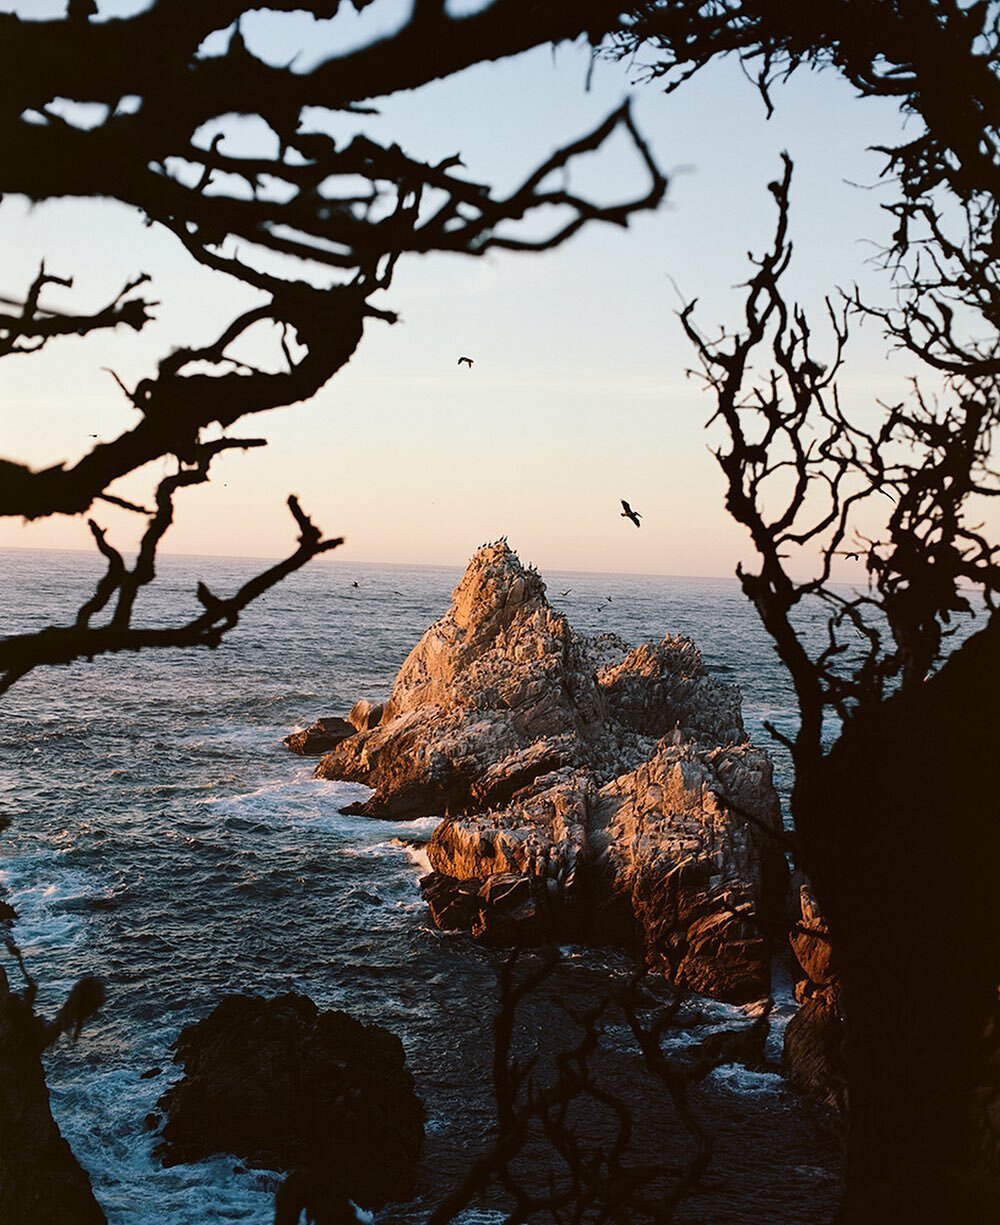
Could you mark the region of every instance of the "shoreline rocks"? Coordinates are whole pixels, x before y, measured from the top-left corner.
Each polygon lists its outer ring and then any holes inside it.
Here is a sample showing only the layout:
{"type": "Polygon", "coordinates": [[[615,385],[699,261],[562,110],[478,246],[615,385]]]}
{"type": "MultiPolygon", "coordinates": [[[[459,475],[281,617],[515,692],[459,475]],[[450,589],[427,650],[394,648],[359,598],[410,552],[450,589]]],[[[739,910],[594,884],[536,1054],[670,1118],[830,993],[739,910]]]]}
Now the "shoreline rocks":
{"type": "Polygon", "coordinates": [[[476,939],[496,945],[578,940],[638,947],[645,959],[678,985],[738,1003],[768,993],[770,951],[757,917],[778,917],[787,873],[778,841],[780,814],[767,754],[749,744],[742,722],[739,690],[708,675],[695,644],[679,636],[631,649],[614,634],[588,640],[547,602],[544,581],[502,541],[478,550],[453,594],[450,610],[427,630],[401,667],[380,719],[337,744],[318,764],[316,776],[366,783],[376,794],[351,810],[394,819],[444,815],[427,849],[435,876],[423,886],[433,918],[443,927],[468,926],[476,939]]]}

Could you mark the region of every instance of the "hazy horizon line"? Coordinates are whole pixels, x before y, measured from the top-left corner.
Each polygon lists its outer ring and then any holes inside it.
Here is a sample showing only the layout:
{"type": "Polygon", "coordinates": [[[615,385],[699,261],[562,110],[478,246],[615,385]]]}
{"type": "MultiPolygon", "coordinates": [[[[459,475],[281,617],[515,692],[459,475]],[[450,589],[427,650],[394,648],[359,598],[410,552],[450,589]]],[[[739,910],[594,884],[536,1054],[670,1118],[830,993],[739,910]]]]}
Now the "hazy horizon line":
{"type": "MultiPolygon", "coordinates": [[[[539,567],[535,567],[544,579],[546,573],[560,575],[584,575],[650,578],[692,579],[702,581],[738,582],[736,575],[682,574],[663,572],[648,572],[559,568],[548,569],[543,573],[539,567]]],[[[373,560],[354,560],[346,562],[336,556],[335,550],[311,559],[314,563],[348,565],[377,568],[452,569],[463,573],[478,549],[464,562],[424,562],[373,560]]],[[[192,558],[202,558],[210,560],[274,562],[284,560],[287,554],[233,554],[206,552],[164,551],[157,553],[157,560],[192,558]]],[[[0,544],[0,551],[63,553],[100,557],[93,549],[52,546],[0,544]]],[[[521,560],[523,565],[529,566],[535,564],[521,560]]]]}

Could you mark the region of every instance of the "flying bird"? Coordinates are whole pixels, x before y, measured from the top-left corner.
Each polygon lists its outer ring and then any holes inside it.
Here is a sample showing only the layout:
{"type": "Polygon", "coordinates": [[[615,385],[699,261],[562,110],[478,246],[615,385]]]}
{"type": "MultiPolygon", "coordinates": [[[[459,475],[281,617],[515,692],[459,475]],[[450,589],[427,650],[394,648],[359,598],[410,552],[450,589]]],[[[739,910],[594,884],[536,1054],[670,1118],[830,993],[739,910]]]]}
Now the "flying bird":
{"type": "Polygon", "coordinates": [[[640,513],[632,509],[626,500],[621,499],[621,504],[623,508],[620,516],[627,518],[633,522],[637,528],[641,526],[640,521],[641,516],[640,513]]]}
{"type": "Polygon", "coordinates": [[[568,596],[572,590],[573,589],[566,589],[566,590],[560,593],[562,597],[568,596]]]}
{"type": "Polygon", "coordinates": [[[466,356],[460,356],[457,363],[459,365],[465,364],[471,369],[473,366],[473,359],[466,356]]]}

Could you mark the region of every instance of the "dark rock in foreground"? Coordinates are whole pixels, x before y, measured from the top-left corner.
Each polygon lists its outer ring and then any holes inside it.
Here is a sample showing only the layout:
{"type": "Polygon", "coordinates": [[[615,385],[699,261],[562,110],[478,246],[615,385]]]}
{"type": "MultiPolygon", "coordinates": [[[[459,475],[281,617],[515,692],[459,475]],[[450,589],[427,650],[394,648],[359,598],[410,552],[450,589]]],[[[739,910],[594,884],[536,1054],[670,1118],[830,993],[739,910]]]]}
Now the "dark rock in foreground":
{"type": "Polygon", "coordinates": [[[41,1018],[36,1015],[23,997],[9,990],[5,974],[0,969],[0,1221],[7,1225],[104,1225],[105,1215],[95,1200],[87,1174],[81,1168],[53,1119],[40,1056],[50,1039],[41,1018]]]}
{"type": "Polygon", "coordinates": [[[163,1095],[157,1105],[168,1115],[158,1153],[167,1165],[200,1160],[213,1154],[230,1153],[259,1168],[321,1172],[326,1185],[364,1207],[373,1208],[412,1196],[423,1135],[423,1108],[416,1096],[401,1043],[392,1033],[376,1025],[365,1026],[340,1011],[321,1012],[307,997],[290,994],[268,1001],[256,996],[227,996],[209,1017],[185,1029],[177,1039],[175,1061],[184,1065],[185,1077],[163,1095]]]}
{"type": "Polygon", "coordinates": [[[779,843],[767,833],[780,830],[779,807],[766,754],[749,744],[742,724],[739,689],[711,678],[691,640],[672,636],[632,650],[613,634],[587,640],[548,603],[541,577],[501,542],[480,548],[453,594],[450,610],[427,630],[401,668],[379,721],[345,740],[320,760],[317,776],[366,783],[376,794],[349,810],[394,819],[445,814],[427,849],[435,876],[425,884],[425,896],[439,927],[467,926],[477,940],[494,945],[529,945],[554,939],[635,945],[679,986],[737,1002],[759,997],[769,990],[769,947],[758,918],[780,915],[786,871],[779,843]]]}
{"type": "Polygon", "coordinates": [[[799,1089],[813,1094],[831,1106],[846,1107],[845,1087],[846,1078],[842,1052],[845,1033],[843,1022],[834,1003],[821,994],[807,999],[787,1024],[783,1044],[783,1066],[789,1081],[799,1089]]]}

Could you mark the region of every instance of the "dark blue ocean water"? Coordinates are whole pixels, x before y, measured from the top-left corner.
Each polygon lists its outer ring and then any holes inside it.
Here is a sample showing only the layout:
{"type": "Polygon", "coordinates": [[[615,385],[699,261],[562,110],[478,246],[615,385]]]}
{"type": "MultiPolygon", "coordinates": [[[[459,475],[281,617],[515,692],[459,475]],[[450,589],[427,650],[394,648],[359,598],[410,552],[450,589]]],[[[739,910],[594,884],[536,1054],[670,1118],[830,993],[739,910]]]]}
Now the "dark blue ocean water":
{"type": "MultiPolygon", "coordinates": [[[[339,807],[366,789],[312,779],[313,761],[288,754],[281,737],[321,716],[345,713],[357,698],[384,698],[401,662],[428,624],[446,611],[458,569],[347,565],[334,560],[314,564],[262,598],[216,651],[163,651],[94,660],[30,675],[0,701],[0,805],[15,822],[0,843],[0,881],[20,914],[15,935],[41,988],[40,1007],[51,1013],[80,974],[96,974],[106,982],[109,1003],[76,1046],[60,1045],[48,1058],[54,1110],[113,1225],[173,1225],[206,1220],[269,1222],[273,1206],[269,1179],[236,1171],[233,1158],[162,1170],[151,1156],[153,1141],[141,1124],[172,1075],[169,1046],[183,1025],[207,1013],[228,991],[299,992],[399,1032],[418,1077],[454,1076],[437,1050],[470,993],[494,978],[483,953],[462,936],[445,936],[428,928],[417,887],[421,852],[435,822],[386,823],[338,814],[339,807]],[[163,1076],[141,1081],[140,1073],[153,1066],[169,1068],[163,1076]]],[[[550,598],[584,633],[616,632],[633,644],[671,632],[692,635],[714,673],[742,687],[747,727],[761,744],[765,717],[787,732],[795,728],[789,689],[772,650],[734,581],[588,574],[547,575],[550,598]]],[[[5,634],[71,619],[101,569],[89,554],[0,550],[2,623],[5,634]]],[[[193,612],[198,578],[224,596],[262,566],[248,559],[165,558],[140,610],[154,624],[193,612]]],[[[429,1129],[455,1124],[431,1115],[429,1129]]]]}

